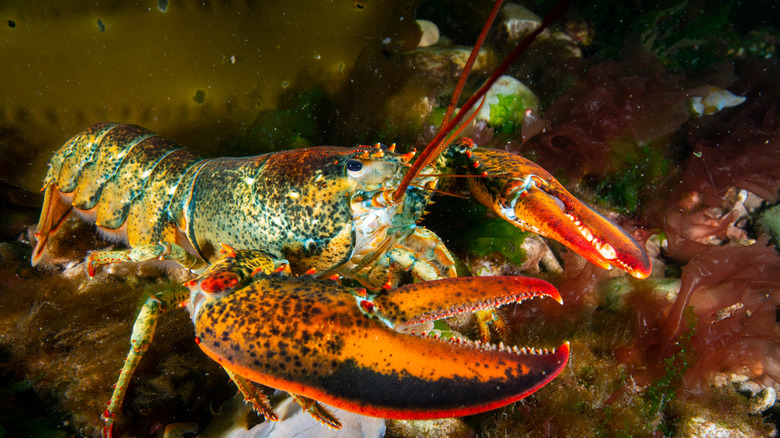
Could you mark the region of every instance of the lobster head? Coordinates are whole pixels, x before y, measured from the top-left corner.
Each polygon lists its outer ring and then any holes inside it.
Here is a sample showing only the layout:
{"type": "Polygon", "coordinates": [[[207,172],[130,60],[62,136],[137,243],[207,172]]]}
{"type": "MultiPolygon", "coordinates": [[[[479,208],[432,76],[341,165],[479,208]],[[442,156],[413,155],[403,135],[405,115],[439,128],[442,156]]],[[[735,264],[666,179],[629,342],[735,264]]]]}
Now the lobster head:
{"type": "Polygon", "coordinates": [[[246,159],[224,158],[209,160],[192,172],[194,181],[188,199],[178,200],[184,207],[176,219],[182,229],[186,230],[188,239],[203,258],[212,262],[219,258],[219,244],[227,241],[240,248],[262,248],[275,257],[289,260],[293,271],[299,273],[313,268],[321,272],[341,265],[349,259],[356,244],[353,205],[355,198],[364,199],[366,194],[381,193],[399,175],[411,156],[394,154],[391,149],[378,146],[346,148],[327,146],[279,152],[246,159]],[[224,204],[232,208],[213,208],[224,204]]]}

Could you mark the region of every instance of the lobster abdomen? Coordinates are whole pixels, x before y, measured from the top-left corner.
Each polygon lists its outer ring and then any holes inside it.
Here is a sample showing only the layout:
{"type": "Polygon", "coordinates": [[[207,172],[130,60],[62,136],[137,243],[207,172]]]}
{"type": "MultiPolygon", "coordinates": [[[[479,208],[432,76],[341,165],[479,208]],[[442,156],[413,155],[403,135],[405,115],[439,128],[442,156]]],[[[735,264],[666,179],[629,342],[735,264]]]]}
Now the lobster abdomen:
{"type": "Polygon", "coordinates": [[[36,234],[38,240],[33,252],[32,262],[35,266],[44,257],[47,239],[73,210],[108,234],[133,246],[160,240],[175,242],[178,228],[169,211],[170,202],[182,178],[190,168],[203,159],[173,142],[138,126],[98,122],[72,138],[53,155],[44,183],[45,199],[36,234]]]}

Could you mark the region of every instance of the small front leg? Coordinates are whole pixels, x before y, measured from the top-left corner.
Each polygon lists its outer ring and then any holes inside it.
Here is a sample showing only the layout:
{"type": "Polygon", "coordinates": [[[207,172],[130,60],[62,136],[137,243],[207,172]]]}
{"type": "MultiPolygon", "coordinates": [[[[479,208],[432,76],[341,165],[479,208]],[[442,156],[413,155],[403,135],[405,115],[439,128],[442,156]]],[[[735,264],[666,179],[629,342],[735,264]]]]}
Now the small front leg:
{"type": "Polygon", "coordinates": [[[186,251],[185,249],[178,245],[166,242],[160,242],[144,245],[140,245],[130,249],[125,250],[107,251],[97,251],[90,253],[87,259],[87,267],[89,278],[95,275],[97,267],[110,264],[124,262],[131,262],[135,263],[152,260],[170,260],[178,263],[184,267],[193,270],[199,270],[209,265],[202,260],[186,251]]]}
{"type": "Polygon", "coordinates": [[[176,307],[181,303],[187,300],[189,296],[189,290],[183,287],[164,291],[148,298],[144,304],[134,324],[131,339],[131,347],[117,381],[110,401],[102,416],[105,423],[103,435],[107,438],[113,436],[113,426],[115,417],[121,406],[130,380],[136,368],[152,341],[158,318],[164,313],[176,307]]]}
{"type": "Polygon", "coordinates": [[[499,313],[498,308],[491,308],[474,312],[477,322],[477,327],[479,331],[480,339],[484,344],[490,341],[490,331],[489,326],[492,325],[499,338],[504,338],[508,332],[508,328],[505,320],[499,313]]]}
{"type": "MultiPolygon", "coordinates": [[[[417,227],[414,232],[400,243],[393,247],[388,253],[391,264],[411,273],[417,280],[428,281],[456,277],[455,261],[438,236],[424,227],[417,227]]],[[[505,322],[498,313],[496,309],[491,308],[475,312],[476,319],[481,341],[487,343],[490,339],[490,332],[489,325],[493,325],[499,336],[503,336],[507,330],[505,322]]]]}
{"type": "Polygon", "coordinates": [[[456,277],[455,261],[439,237],[431,231],[423,227],[414,228],[414,232],[397,244],[388,252],[387,256],[392,266],[411,273],[417,280],[430,281],[438,279],[456,277]]]}

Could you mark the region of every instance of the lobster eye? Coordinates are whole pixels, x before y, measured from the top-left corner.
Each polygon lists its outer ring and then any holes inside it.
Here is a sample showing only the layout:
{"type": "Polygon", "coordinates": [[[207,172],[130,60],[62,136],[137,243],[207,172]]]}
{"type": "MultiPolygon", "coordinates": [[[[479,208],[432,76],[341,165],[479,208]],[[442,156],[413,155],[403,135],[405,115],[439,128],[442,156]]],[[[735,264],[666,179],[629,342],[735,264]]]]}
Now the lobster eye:
{"type": "Polygon", "coordinates": [[[346,167],[348,174],[352,177],[358,177],[362,174],[364,170],[364,166],[362,162],[354,159],[347,160],[346,167]]]}

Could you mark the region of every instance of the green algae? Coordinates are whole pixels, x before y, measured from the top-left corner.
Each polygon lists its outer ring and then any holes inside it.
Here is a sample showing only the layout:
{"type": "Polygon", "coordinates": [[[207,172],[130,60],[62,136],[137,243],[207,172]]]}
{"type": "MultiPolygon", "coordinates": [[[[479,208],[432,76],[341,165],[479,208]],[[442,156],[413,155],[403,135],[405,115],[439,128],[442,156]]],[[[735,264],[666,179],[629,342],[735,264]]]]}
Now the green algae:
{"type": "Polygon", "coordinates": [[[600,181],[596,187],[597,196],[600,200],[620,209],[626,214],[630,215],[636,213],[640,206],[644,194],[654,192],[671,167],[669,161],[660,149],[651,145],[637,145],[631,141],[626,142],[612,142],[611,147],[611,155],[615,170],[600,181]]]}
{"type": "Polygon", "coordinates": [[[780,245],[780,205],[775,205],[762,212],[758,222],[759,228],[764,232],[770,235],[774,240],[776,245],[780,245]]]}
{"type": "Polygon", "coordinates": [[[444,230],[442,235],[446,240],[453,239],[454,249],[479,258],[497,255],[518,266],[526,260],[526,253],[522,246],[523,241],[531,234],[500,218],[487,217],[487,208],[477,203],[450,199],[443,202],[449,210],[458,211],[458,217],[445,219],[450,223],[450,229],[444,230]]]}
{"type": "Polygon", "coordinates": [[[482,227],[476,229],[466,238],[471,242],[470,246],[471,252],[478,257],[483,257],[495,253],[500,254],[512,263],[519,265],[525,260],[526,254],[521,246],[523,241],[529,234],[510,224],[502,219],[490,219],[483,222],[482,227]]]}
{"type": "Polygon", "coordinates": [[[530,106],[528,102],[524,101],[521,96],[512,94],[497,96],[498,103],[491,105],[491,113],[490,124],[496,128],[501,133],[513,134],[518,131],[522,124],[522,115],[524,110],[530,106]]]}
{"type": "MultiPolygon", "coordinates": [[[[642,414],[645,418],[652,419],[662,415],[664,409],[677,398],[678,393],[682,386],[684,374],[688,370],[695,360],[695,354],[691,345],[691,337],[695,335],[696,331],[694,327],[696,317],[690,307],[686,313],[689,327],[687,331],[682,334],[676,344],[680,350],[663,360],[665,367],[665,374],[644,389],[644,397],[648,404],[642,409],[642,414]]],[[[658,426],[665,434],[670,431],[668,425],[663,424],[658,426]]]]}

